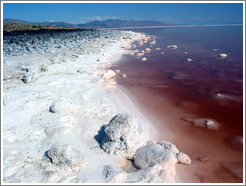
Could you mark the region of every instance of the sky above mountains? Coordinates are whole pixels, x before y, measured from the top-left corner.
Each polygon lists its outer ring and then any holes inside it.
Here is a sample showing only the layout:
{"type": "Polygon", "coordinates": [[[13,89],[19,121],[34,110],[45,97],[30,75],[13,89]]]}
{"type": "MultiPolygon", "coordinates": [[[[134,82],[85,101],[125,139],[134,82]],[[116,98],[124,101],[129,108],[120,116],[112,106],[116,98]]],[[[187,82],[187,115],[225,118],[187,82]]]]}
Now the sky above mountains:
{"type": "Polygon", "coordinates": [[[3,3],[3,18],[7,18],[20,19],[33,22],[40,21],[46,21],[55,22],[60,21],[77,24],[97,20],[119,19],[128,20],[132,19],[141,21],[146,20],[161,21],[165,23],[178,24],[214,24],[237,23],[243,23],[243,3],[3,3]]]}

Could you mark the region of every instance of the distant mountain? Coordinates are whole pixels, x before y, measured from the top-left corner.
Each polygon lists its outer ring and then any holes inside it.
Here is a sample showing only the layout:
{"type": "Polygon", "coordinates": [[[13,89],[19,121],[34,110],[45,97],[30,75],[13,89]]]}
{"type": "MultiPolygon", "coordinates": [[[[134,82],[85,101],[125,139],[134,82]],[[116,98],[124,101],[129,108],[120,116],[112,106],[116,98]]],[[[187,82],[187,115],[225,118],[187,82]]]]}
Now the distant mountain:
{"type": "Polygon", "coordinates": [[[110,20],[102,21],[94,21],[83,24],[78,24],[77,26],[80,28],[112,28],[129,27],[133,27],[150,26],[162,26],[167,25],[162,22],[152,21],[143,21],[129,20],[111,19],[110,20]]]}
{"type": "Polygon", "coordinates": [[[104,21],[93,21],[83,24],[74,24],[63,22],[28,22],[23,20],[6,18],[6,19],[2,20],[5,22],[16,23],[28,24],[33,25],[47,25],[56,27],[60,27],[79,28],[88,29],[107,28],[113,28],[128,27],[132,27],[151,26],[162,26],[169,25],[162,22],[152,21],[144,21],[128,20],[112,19],[104,21]]]}
{"type": "Polygon", "coordinates": [[[29,22],[23,20],[17,19],[6,18],[2,20],[4,21],[2,22],[15,23],[20,23],[25,24],[29,24],[29,22]]]}
{"type": "Polygon", "coordinates": [[[78,27],[74,24],[72,24],[64,22],[46,22],[48,21],[44,22],[30,22],[22,20],[17,19],[13,19],[7,18],[3,20],[3,22],[16,23],[28,24],[33,25],[45,25],[57,27],[75,28],[76,28],[78,27]]]}

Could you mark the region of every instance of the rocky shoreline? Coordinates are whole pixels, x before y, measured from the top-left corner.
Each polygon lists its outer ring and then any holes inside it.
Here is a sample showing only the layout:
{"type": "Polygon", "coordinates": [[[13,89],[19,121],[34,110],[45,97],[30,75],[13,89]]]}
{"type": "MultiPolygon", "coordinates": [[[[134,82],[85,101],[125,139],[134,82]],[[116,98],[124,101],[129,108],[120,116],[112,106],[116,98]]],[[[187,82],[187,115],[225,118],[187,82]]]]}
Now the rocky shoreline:
{"type": "Polygon", "coordinates": [[[184,153],[179,151],[176,146],[166,141],[154,142],[150,133],[150,126],[142,121],[137,114],[133,112],[127,102],[123,103],[123,99],[119,97],[115,98],[117,91],[116,76],[127,77],[119,71],[108,70],[122,55],[131,53],[131,43],[154,42],[156,38],[140,33],[135,33],[130,31],[92,30],[84,30],[82,31],[66,31],[16,34],[4,35],[3,56],[3,179],[5,183],[128,183],[150,182],[159,183],[175,182],[175,163],[191,164],[191,159],[184,153]],[[133,169],[128,170],[121,167],[125,160],[131,160],[133,169]]]}

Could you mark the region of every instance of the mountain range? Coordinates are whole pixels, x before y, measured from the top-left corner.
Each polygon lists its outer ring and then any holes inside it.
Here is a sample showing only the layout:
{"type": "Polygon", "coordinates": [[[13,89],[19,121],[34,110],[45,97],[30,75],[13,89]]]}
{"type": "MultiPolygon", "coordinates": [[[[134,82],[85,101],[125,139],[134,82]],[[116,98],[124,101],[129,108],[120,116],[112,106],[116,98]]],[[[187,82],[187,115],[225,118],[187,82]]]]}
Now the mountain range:
{"type": "Polygon", "coordinates": [[[93,21],[83,24],[74,24],[63,22],[46,22],[48,21],[42,22],[30,22],[18,19],[15,19],[7,18],[3,20],[3,22],[16,23],[26,24],[33,25],[47,25],[57,27],[77,28],[86,29],[106,28],[112,28],[131,27],[151,26],[162,26],[169,25],[171,24],[166,24],[162,22],[154,21],[143,21],[129,20],[111,19],[103,21],[93,21]]]}

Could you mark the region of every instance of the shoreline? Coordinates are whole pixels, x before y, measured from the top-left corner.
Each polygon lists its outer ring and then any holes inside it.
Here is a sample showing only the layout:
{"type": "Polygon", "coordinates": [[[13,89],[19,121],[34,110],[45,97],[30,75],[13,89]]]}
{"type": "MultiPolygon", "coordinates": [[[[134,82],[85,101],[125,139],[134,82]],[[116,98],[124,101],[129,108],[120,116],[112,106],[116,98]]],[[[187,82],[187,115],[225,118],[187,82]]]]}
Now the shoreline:
{"type": "MultiPolygon", "coordinates": [[[[8,183],[61,183],[72,183],[139,182],[148,182],[154,180],[161,182],[167,178],[166,182],[173,182],[173,175],[169,175],[162,178],[152,174],[146,170],[137,171],[135,168],[129,172],[118,170],[118,166],[124,168],[126,161],[126,157],[107,153],[100,147],[102,130],[114,116],[120,113],[129,113],[141,123],[141,131],[147,136],[144,140],[148,141],[150,123],[125,94],[116,89],[115,79],[111,77],[108,68],[121,58],[122,54],[129,53],[128,49],[131,43],[148,37],[141,33],[127,32],[99,33],[106,37],[85,44],[89,51],[80,50],[73,51],[73,47],[67,48],[68,38],[63,45],[64,51],[60,49],[53,49],[52,41],[38,50],[27,51],[19,50],[11,51],[5,40],[5,54],[12,52],[20,55],[18,56],[4,55],[3,108],[3,182],[8,183]],[[98,49],[99,42],[103,47],[99,53],[90,51],[98,49]],[[64,160],[67,156],[71,156],[77,161],[64,160]],[[148,176],[147,180],[142,180],[141,174],[148,176]],[[104,171],[111,171],[112,177],[104,171]],[[112,39],[106,34],[113,34],[112,39]],[[52,52],[45,55],[46,50],[52,52]],[[117,178],[118,174],[124,177],[117,178]],[[121,38],[117,39],[117,33],[121,38]]],[[[40,42],[34,38],[37,37],[28,35],[24,37],[33,37],[35,42],[40,42]]],[[[154,171],[161,171],[158,165],[154,171]]],[[[75,49],[78,44],[74,43],[75,49]]],[[[61,38],[56,38],[59,42],[61,38]]]]}

